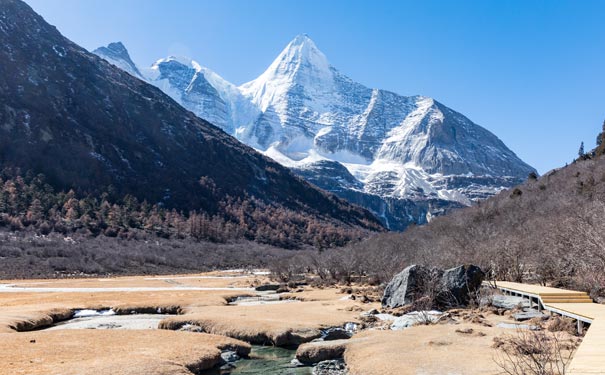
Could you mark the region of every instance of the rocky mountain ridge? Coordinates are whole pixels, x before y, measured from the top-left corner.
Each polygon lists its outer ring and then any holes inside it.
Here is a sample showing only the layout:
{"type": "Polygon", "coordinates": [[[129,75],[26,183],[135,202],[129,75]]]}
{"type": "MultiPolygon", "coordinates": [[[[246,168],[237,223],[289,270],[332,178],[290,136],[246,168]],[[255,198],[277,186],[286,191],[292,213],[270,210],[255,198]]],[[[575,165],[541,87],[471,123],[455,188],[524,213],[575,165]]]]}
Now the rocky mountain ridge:
{"type": "Polygon", "coordinates": [[[422,223],[450,208],[469,205],[523,181],[534,169],[522,161],[493,134],[432,98],[417,96],[406,97],[384,90],[367,88],[338,71],[308,36],[303,34],[291,41],[264,73],[254,80],[237,87],[210,70],[191,60],[173,57],[159,60],[143,73],[146,79],[163,90],[188,109],[302,176],[320,187],[353,201],[371,210],[391,229],[402,229],[411,223],[422,223]],[[348,176],[333,177],[334,168],[348,176]]]}

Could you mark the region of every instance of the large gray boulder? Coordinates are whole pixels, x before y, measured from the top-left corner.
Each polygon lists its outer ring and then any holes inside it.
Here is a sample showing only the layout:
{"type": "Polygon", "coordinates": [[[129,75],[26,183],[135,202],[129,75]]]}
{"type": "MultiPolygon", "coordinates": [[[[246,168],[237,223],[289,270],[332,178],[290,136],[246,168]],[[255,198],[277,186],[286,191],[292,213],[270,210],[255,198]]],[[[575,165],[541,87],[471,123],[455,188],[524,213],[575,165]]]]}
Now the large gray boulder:
{"type": "Polygon", "coordinates": [[[411,304],[424,297],[433,301],[434,307],[443,308],[468,305],[473,295],[481,286],[484,274],[479,267],[472,265],[464,265],[443,271],[438,269],[417,265],[411,265],[395,276],[389,283],[385,289],[381,303],[385,307],[395,308],[411,304]]]}
{"type": "Polygon", "coordinates": [[[441,286],[436,303],[442,307],[446,307],[467,306],[481,285],[485,276],[484,272],[477,266],[472,265],[463,265],[443,271],[441,281],[441,286]]]}
{"type": "Polygon", "coordinates": [[[537,318],[543,320],[549,319],[549,315],[543,313],[539,311],[534,309],[529,308],[527,309],[523,309],[523,312],[513,314],[513,317],[515,321],[525,321],[537,318]]]}
{"type": "Polygon", "coordinates": [[[382,306],[393,308],[404,306],[412,303],[417,299],[423,296],[428,288],[429,280],[441,277],[436,270],[424,266],[416,265],[411,265],[395,276],[389,283],[385,289],[382,300],[382,306]]]}
{"type": "Polygon", "coordinates": [[[513,296],[505,295],[495,295],[491,297],[491,304],[495,307],[511,310],[520,307],[529,307],[529,300],[525,299],[522,297],[513,296]]]}

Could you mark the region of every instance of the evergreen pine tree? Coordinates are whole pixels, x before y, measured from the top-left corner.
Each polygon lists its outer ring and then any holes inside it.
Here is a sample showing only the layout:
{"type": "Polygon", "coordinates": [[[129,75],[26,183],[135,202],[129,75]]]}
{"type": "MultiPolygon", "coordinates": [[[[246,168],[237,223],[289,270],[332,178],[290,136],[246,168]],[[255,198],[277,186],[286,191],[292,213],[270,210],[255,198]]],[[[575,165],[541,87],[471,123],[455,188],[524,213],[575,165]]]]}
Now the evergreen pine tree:
{"type": "Polygon", "coordinates": [[[26,218],[29,222],[33,222],[34,223],[41,219],[42,218],[44,213],[42,205],[39,199],[34,199],[31,204],[26,214],[26,218]]]}
{"type": "Polygon", "coordinates": [[[603,141],[603,139],[605,136],[605,121],[604,121],[602,126],[602,130],[598,135],[596,141],[597,147],[596,154],[598,155],[602,154],[602,148],[605,147],[605,145],[603,141]]]}

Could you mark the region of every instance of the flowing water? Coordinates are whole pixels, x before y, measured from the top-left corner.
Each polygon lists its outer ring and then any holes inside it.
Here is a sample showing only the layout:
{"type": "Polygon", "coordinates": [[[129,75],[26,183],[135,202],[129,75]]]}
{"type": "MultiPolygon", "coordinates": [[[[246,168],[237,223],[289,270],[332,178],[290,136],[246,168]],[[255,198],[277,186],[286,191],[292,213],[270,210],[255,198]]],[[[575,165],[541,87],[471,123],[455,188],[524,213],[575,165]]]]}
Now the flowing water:
{"type": "Polygon", "coordinates": [[[235,368],[227,371],[216,369],[210,370],[204,373],[206,375],[224,375],[228,374],[235,375],[253,374],[274,375],[312,375],[312,367],[296,367],[290,364],[295,357],[296,349],[290,349],[277,347],[253,345],[250,355],[250,359],[242,359],[234,362],[235,368]]]}

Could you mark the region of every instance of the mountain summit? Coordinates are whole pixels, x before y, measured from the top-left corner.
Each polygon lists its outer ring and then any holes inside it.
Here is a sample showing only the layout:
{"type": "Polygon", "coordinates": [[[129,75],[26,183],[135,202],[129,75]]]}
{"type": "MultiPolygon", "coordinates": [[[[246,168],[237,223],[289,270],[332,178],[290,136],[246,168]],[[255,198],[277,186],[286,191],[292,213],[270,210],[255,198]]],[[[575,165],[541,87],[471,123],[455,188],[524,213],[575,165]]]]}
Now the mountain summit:
{"type": "Polygon", "coordinates": [[[259,106],[262,111],[266,111],[268,107],[278,104],[288,92],[288,90],[299,86],[306,92],[315,96],[332,94],[333,76],[331,67],[326,57],[306,34],[301,34],[289,43],[268,68],[268,69],[255,80],[245,84],[240,87],[243,94],[251,97],[252,101],[259,106]]]}
{"type": "MultiPolygon", "coordinates": [[[[299,236],[316,227],[332,228],[346,231],[364,229],[380,230],[380,225],[370,213],[322,191],[298,178],[287,169],[242,143],[184,108],[160,90],[92,54],[65,38],[24,3],[18,0],[0,0],[0,95],[0,167],[45,174],[50,184],[61,190],[73,189],[76,193],[96,197],[106,192],[117,200],[129,195],[153,204],[185,212],[195,211],[230,222],[244,223],[249,230],[247,236],[266,235],[271,229],[269,220],[259,218],[272,210],[279,211],[283,223],[296,216],[297,224],[290,227],[294,231],[284,234],[300,246],[299,236]]],[[[197,66],[184,66],[181,61],[166,59],[167,70],[159,69],[162,78],[175,84],[174,88],[206,93],[213,89],[197,66]],[[178,86],[179,78],[195,84],[178,86]]],[[[120,59],[130,58],[122,45],[116,43],[100,51],[120,59]]]]}
{"type": "Polygon", "coordinates": [[[93,51],[93,53],[97,54],[118,67],[136,77],[142,79],[143,77],[141,73],[135,64],[131,59],[129,53],[125,47],[121,42],[110,43],[107,47],[100,47],[93,51]]]}
{"type": "Polygon", "coordinates": [[[274,159],[322,188],[370,209],[391,229],[402,229],[411,223],[422,223],[452,207],[460,207],[490,196],[525,179],[534,169],[522,161],[492,133],[434,99],[421,96],[402,96],[386,90],[368,88],[343,74],[330,64],[326,56],[306,34],[295,37],[259,77],[237,88],[207,68],[198,67],[205,79],[211,86],[194,83],[196,75],[190,68],[163,75],[150,74],[146,78],[200,117],[209,120],[230,134],[274,159]]]}

